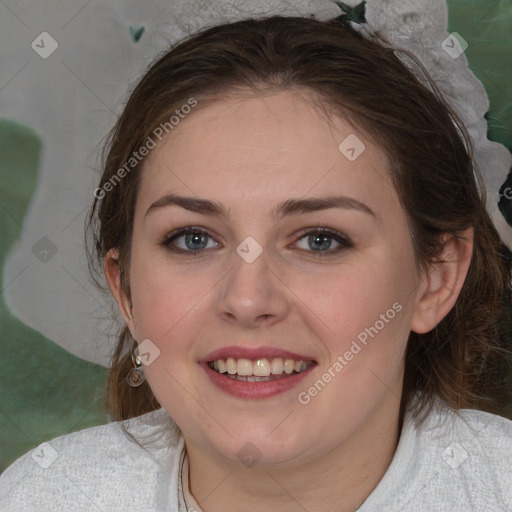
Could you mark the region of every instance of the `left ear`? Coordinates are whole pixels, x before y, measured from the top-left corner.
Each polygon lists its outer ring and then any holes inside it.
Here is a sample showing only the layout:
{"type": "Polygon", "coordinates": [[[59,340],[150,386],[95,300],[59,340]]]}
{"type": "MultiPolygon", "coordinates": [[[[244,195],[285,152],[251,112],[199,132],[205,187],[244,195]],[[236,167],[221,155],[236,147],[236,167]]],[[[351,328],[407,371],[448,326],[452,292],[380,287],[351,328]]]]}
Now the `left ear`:
{"type": "Polygon", "coordinates": [[[455,235],[447,233],[442,236],[443,248],[436,263],[432,263],[418,290],[414,314],[411,321],[411,331],[421,334],[429,332],[447,315],[454,305],[459,295],[468,272],[473,251],[473,228],[471,227],[455,235]]]}

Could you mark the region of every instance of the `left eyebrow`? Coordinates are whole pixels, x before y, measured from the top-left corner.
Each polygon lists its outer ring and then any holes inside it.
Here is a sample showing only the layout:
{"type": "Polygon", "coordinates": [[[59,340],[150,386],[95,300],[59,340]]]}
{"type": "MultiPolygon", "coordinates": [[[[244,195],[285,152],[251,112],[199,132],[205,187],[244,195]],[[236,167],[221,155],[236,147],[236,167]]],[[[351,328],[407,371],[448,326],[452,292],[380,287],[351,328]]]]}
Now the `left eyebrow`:
{"type": "MultiPolygon", "coordinates": [[[[355,199],[342,195],[334,196],[314,197],[299,199],[289,199],[279,204],[270,213],[271,218],[277,221],[288,215],[295,215],[302,214],[334,208],[351,209],[357,210],[377,218],[377,214],[365,204],[355,199]]],[[[170,194],[162,197],[150,205],[145,214],[145,216],[158,209],[169,206],[177,206],[199,214],[205,215],[222,217],[226,220],[230,218],[230,211],[221,203],[206,199],[200,198],[181,196],[174,194],[170,194]]]]}

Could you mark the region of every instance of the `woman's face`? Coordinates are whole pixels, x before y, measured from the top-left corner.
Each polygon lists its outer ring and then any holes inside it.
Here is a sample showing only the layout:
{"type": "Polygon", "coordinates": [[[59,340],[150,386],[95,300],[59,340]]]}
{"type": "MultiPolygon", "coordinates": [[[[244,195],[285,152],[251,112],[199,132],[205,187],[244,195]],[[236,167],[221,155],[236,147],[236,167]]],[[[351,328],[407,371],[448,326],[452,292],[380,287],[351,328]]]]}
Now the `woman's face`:
{"type": "Polygon", "coordinates": [[[404,352],[415,310],[420,282],[405,214],[389,176],[388,161],[382,150],[341,118],[332,127],[311,104],[292,92],[284,91],[264,96],[226,99],[202,109],[200,104],[151,154],[145,165],[136,205],[130,267],[131,297],[134,323],[128,320],[134,338],[143,345],[144,371],[155,396],[182,430],[186,440],[211,454],[234,461],[250,457],[272,465],[291,466],[325,454],[371,424],[396,421],[402,384],[404,352]],[[190,198],[190,209],[172,203],[170,195],[190,198]],[[224,210],[225,216],[212,211],[210,201],[224,210]],[[192,226],[192,233],[172,234],[192,226]]]}

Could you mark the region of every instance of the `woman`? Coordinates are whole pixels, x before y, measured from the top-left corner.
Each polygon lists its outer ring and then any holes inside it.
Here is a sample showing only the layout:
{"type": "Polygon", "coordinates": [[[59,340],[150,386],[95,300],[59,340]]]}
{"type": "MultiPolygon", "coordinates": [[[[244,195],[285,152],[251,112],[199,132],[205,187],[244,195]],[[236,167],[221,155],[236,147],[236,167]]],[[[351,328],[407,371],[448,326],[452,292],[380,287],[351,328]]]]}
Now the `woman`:
{"type": "Polygon", "coordinates": [[[34,506],[62,509],[220,511],[284,510],[361,511],[386,510],[506,510],[512,507],[511,476],[512,422],[497,415],[511,402],[506,387],[510,372],[506,356],[509,345],[504,299],[510,295],[510,267],[477,189],[468,137],[447,106],[403,65],[403,57],[381,41],[364,38],[342,19],[322,22],[313,19],[274,17],[228,24],[207,29],[172,48],[151,67],[133,92],[111,138],[89,222],[97,257],[126,324],[120,336],[109,380],[110,409],[118,422],[57,438],[15,462],[2,477],[3,510],[34,506]]]}

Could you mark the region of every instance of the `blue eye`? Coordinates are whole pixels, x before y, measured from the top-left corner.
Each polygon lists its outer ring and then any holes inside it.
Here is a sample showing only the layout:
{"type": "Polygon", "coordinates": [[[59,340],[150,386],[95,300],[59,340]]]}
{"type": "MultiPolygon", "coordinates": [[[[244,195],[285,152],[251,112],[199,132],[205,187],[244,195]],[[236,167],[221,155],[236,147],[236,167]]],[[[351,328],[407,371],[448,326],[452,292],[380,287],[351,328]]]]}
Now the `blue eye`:
{"type": "MultiPolygon", "coordinates": [[[[311,256],[318,257],[322,257],[336,254],[347,248],[354,247],[353,243],[343,234],[323,228],[317,227],[318,228],[304,230],[298,240],[307,239],[306,243],[312,248],[316,247],[318,250],[300,249],[303,251],[309,252],[311,256]],[[338,247],[331,249],[333,239],[338,245],[338,247]]],[[[207,249],[213,247],[208,247],[208,239],[213,237],[205,230],[198,227],[190,226],[178,230],[166,236],[161,245],[162,245],[172,252],[194,256],[199,254],[207,249]],[[178,247],[176,241],[183,238],[184,247],[178,247]]]]}
{"type": "Polygon", "coordinates": [[[323,228],[318,227],[304,231],[299,239],[307,238],[307,243],[309,247],[316,247],[322,249],[319,251],[310,251],[314,257],[322,257],[336,254],[347,248],[354,247],[354,244],[343,234],[323,228]],[[333,239],[339,246],[331,250],[332,243],[333,239]]]}
{"type": "Polygon", "coordinates": [[[173,252],[180,253],[186,253],[190,255],[196,255],[204,251],[207,247],[207,239],[212,237],[207,232],[197,227],[189,226],[172,233],[165,238],[162,244],[163,245],[173,252]],[[183,237],[184,237],[185,249],[179,247],[175,248],[175,241],[183,237]]]}

